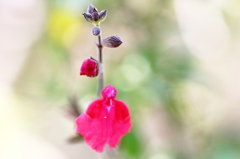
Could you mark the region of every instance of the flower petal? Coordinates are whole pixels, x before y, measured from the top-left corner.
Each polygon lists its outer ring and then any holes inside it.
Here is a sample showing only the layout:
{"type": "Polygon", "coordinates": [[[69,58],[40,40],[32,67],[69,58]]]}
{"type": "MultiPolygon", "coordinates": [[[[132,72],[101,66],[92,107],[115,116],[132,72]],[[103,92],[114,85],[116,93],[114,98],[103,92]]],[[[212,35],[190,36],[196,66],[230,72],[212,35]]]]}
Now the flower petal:
{"type": "Polygon", "coordinates": [[[126,133],[130,132],[130,129],[132,126],[130,119],[130,114],[128,109],[125,103],[119,100],[114,100],[114,104],[112,107],[109,112],[108,120],[108,139],[109,149],[111,149],[115,147],[126,133]]]}
{"type": "Polygon", "coordinates": [[[86,142],[90,147],[98,152],[102,152],[106,143],[106,138],[99,128],[99,127],[101,124],[101,122],[97,120],[92,119],[90,116],[85,113],[81,115],[76,119],[77,126],[78,124],[77,131],[78,132],[82,135],[83,135],[86,142]]]}
{"type": "Polygon", "coordinates": [[[102,152],[106,143],[107,143],[107,132],[106,134],[107,128],[107,120],[103,117],[107,115],[107,110],[102,108],[102,100],[94,100],[89,106],[86,113],[84,113],[77,118],[76,121],[77,128],[76,131],[83,135],[85,140],[88,145],[98,152],[102,152]]]}

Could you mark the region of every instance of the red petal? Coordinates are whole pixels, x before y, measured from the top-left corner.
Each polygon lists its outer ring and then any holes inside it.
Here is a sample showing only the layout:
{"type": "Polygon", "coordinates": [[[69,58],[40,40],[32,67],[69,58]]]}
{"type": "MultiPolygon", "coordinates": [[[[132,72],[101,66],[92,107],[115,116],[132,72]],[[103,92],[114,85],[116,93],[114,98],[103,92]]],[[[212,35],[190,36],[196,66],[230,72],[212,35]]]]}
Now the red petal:
{"type": "Polygon", "coordinates": [[[118,100],[109,99],[107,100],[96,100],[91,103],[88,108],[86,112],[78,117],[76,120],[77,128],[77,132],[78,132],[84,136],[85,140],[89,146],[90,146],[95,150],[99,152],[102,152],[106,143],[108,143],[110,147],[108,148],[110,149],[116,146],[119,142],[123,135],[124,135],[128,132],[129,132],[132,125],[130,121],[130,115],[127,107],[123,102],[118,100]]]}
{"type": "Polygon", "coordinates": [[[130,129],[132,126],[130,119],[130,114],[128,109],[124,102],[117,100],[113,100],[114,102],[114,104],[109,113],[109,117],[108,132],[108,139],[109,149],[111,149],[115,147],[126,133],[130,132],[130,129]]]}

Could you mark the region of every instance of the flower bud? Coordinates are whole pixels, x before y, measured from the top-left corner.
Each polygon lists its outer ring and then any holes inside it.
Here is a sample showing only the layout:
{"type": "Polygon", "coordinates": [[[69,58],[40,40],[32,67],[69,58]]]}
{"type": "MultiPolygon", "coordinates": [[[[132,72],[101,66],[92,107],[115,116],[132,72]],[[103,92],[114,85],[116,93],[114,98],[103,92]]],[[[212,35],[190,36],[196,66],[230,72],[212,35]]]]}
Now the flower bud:
{"type": "Polygon", "coordinates": [[[99,17],[98,12],[92,12],[92,17],[93,21],[97,22],[99,19],[99,17]]]}
{"type": "Polygon", "coordinates": [[[83,15],[86,20],[86,21],[91,22],[93,21],[92,16],[92,15],[88,13],[84,13],[81,15],[83,15]]]}
{"type": "Polygon", "coordinates": [[[99,65],[97,61],[93,58],[91,56],[91,58],[84,60],[84,61],[80,69],[80,75],[86,75],[88,77],[96,77],[98,75],[99,69],[99,65]]]}
{"type": "Polygon", "coordinates": [[[99,15],[99,21],[102,21],[100,22],[104,21],[107,15],[107,10],[104,10],[100,12],[99,15]]]}
{"type": "Polygon", "coordinates": [[[102,91],[101,93],[103,98],[108,99],[115,99],[117,95],[117,90],[111,85],[107,85],[102,91]]]}
{"type": "Polygon", "coordinates": [[[99,27],[96,27],[92,28],[92,34],[96,36],[99,36],[101,33],[101,31],[99,27]]]}
{"type": "Polygon", "coordinates": [[[122,42],[119,36],[115,35],[107,37],[102,40],[102,45],[110,48],[115,48],[121,45],[122,43],[122,42]]]}

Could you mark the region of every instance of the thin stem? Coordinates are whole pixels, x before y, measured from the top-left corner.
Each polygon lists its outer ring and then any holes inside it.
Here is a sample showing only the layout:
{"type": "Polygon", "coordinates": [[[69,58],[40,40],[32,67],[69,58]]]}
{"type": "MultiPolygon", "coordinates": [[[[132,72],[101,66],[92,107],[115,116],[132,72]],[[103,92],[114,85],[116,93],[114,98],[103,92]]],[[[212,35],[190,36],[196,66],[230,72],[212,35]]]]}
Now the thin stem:
{"type": "Polygon", "coordinates": [[[98,45],[97,43],[98,51],[98,60],[100,64],[100,69],[99,73],[98,77],[99,75],[98,86],[98,96],[101,97],[101,90],[103,89],[104,85],[104,76],[103,72],[104,74],[103,68],[103,64],[102,51],[103,45],[102,47],[101,40],[101,35],[99,35],[98,38],[98,45]]]}
{"type": "Polygon", "coordinates": [[[99,35],[98,38],[98,42],[99,56],[99,62],[102,63],[103,62],[102,59],[102,48],[101,39],[101,35],[99,35]]]}

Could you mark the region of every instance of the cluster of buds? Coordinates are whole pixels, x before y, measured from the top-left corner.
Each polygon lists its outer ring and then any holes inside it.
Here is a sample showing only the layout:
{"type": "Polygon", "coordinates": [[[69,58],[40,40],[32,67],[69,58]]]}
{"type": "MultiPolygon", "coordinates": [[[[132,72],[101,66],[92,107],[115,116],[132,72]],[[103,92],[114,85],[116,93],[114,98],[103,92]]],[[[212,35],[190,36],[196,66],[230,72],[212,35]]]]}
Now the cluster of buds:
{"type": "MultiPolygon", "coordinates": [[[[92,35],[96,36],[100,36],[101,35],[100,22],[104,21],[107,15],[107,10],[104,10],[99,13],[96,7],[89,3],[87,11],[87,13],[83,13],[84,18],[89,22],[95,25],[92,29],[92,35]]],[[[84,75],[88,77],[94,77],[98,76],[100,67],[100,62],[95,59],[91,57],[91,58],[85,60],[82,65],[80,69],[80,75],[84,75]]],[[[122,43],[122,41],[120,37],[116,35],[112,35],[102,39],[100,42],[102,43],[97,45],[101,45],[101,47],[105,47],[114,48],[119,47],[122,43]]]]}
{"type": "Polygon", "coordinates": [[[95,24],[97,26],[98,26],[100,22],[104,21],[107,15],[107,10],[104,10],[99,13],[96,7],[95,7],[91,4],[89,3],[87,11],[87,13],[83,13],[84,18],[89,22],[95,24]]]}

